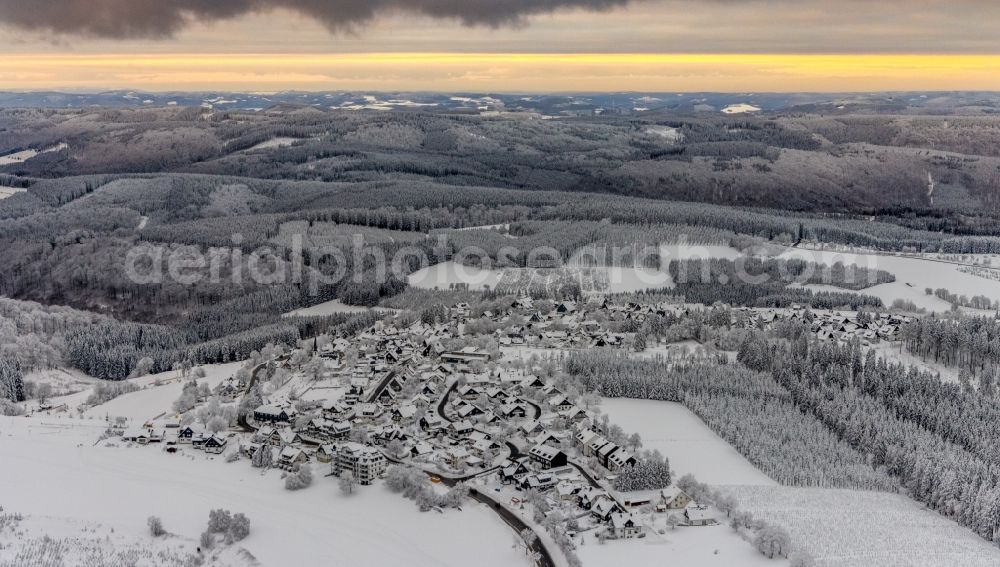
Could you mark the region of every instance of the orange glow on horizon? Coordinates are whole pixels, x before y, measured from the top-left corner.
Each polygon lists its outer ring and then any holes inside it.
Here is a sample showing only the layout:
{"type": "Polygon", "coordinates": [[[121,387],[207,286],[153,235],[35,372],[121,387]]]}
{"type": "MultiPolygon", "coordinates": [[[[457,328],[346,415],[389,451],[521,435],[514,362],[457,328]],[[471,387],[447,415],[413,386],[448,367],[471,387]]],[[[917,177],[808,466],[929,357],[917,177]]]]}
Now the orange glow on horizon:
{"type": "Polygon", "coordinates": [[[75,54],[6,54],[0,69],[0,88],[11,90],[59,89],[224,90],[392,90],[526,92],[597,91],[751,91],[761,92],[939,90],[1000,90],[1000,55],[886,54],[784,54],[450,53],[272,54],[75,54]]]}

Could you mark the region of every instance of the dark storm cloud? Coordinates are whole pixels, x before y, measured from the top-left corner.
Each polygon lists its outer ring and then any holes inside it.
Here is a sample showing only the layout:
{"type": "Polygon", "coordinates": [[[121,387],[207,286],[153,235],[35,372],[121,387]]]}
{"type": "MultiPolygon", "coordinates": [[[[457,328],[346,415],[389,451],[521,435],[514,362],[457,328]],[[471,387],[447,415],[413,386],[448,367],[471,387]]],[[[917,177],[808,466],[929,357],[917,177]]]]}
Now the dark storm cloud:
{"type": "Polygon", "coordinates": [[[277,9],[286,9],[315,19],[332,31],[350,30],[368,22],[380,15],[393,12],[413,13],[441,19],[452,19],[467,25],[501,26],[520,23],[525,17],[568,8],[591,10],[604,10],[628,4],[632,0],[35,0],[0,0],[0,23],[31,31],[119,39],[142,38],[168,38],[194,22],[210,22],[277,9]]]}

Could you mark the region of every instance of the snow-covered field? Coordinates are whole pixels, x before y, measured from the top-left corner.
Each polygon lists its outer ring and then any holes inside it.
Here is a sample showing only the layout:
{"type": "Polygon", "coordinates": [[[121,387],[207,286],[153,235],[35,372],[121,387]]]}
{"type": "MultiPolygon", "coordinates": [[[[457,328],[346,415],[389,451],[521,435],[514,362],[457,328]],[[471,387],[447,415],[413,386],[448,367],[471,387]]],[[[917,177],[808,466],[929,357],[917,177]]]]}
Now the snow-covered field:
{"type": "MultiPolygon", "coordinates": [[[[89,417],[122,416],[141,422],[153,419],[165,413],[171,413],[173,403],[182,393],[184,381],[177,370],[143,377],[133,381],[143,389],[117,397],[110,401],[87,410],[84,415],[89,417]]],[[[206,383],[212,388],[235,374],[242,364],[241,362],[202,366],[206,372],[206,378],[198,379],[198,383],[206,383]]]]}
{"type": "Polygon", "coordinates": [[[592,539],[577,548],[577,553],[585,567],[629,566],[634,567],[661,567],[669,565],[688,567],[786,567],[790,562],[782,559],[770,559],[756,551],[750,543],[743,540],[726,525],[697,527],[679,527],[672,530],[667,529],[664,534],[648,533],[645,538],[620,541],[611,540],[601,545],[592,539]]]}
{"type": "Polygon", "coordinates": [[[0,200],[10,197],[20,192],[23,192],[27,190],[21,188],[5,187],[0,187],[0,200]]]}
{"type": "MultiPolygon", "coordinates": [[[[87,409],[83,415],[90,418],[125,417],[142,422],[169,412],[174,401],[180,396],[184,382],[179,371],[162,372],[128,380],[141,389],[118,397],[105,403],[87,409]]],[[[234,375],[243,363],[236,362],[223,364],[207,365],[202,366],[206,373],[205,378],[198,379],[198,383],[206,383],[213,388],[221,382],[234,375]]],[[[92,387],[86,387],[74,393],[51,398],[49,402],[52,406],[66,405],[71,413],[92,394],[92,387]]],[[[96,383],[101,381],[83,375],[82,381],[88,378],[96,383]]]]}
{"type": "Polygon", "coordinates": [[[40,151],[32,149],[25,150],[5,155],[0,157],[0,166],[10,165],[17,163],[21,163],[35,157],[39,154],[62,150],[69,147],[66,143],[61,143],[54,146],[44,149],[40,151]]]}
{"type": "MultiPolygon", "coordinates": [[[[957,295],[984,295],[994,300],[1000,300],[1000,282],[960,271],[961,265],[931,258],[874,254],[865,254],[796,248],[785,248],[778,257],[783,258],[797,258],[828,265],[838,262],[887,271],[897,276],[895,282],[873,286],[858,292],[879,297],[888,306],[898,299],[914,302],[917,306],[933,312],[942,312],[951,309],[951,304],[935,296],[925,294],[925,288],[944,288],[957,295]]],[[[429,289],[448,289],[456,284],[468,284],[470,289],[495,288],[503,277],[503,270],[488,270],[466,266],[453,262],[446,262],[419,270],[409,276],[408,281],[414,287],[429,289]]],[[[658,270],[637,268],[595,268],[607,271],[608,291],[615,293],[633,292],[651,288],[671,287],[673,283],[669,275],[658,270]]],[[[699,258],[721,258],[734,259],[740,256],[740,251],[727,246],[713,245],[674,245],[662,245],[660,252],[664,260],[699,258]]],[[[818,291],[848,291],[841,288],[819,284],[803,286],[818,291]]]]}
{"type": "Polygon", "coordinates": [[[903,364],[907,366],[914,366],[921,370],[939,374],[941,379],[946,382],[958,383],[958,369],[955,367],[949,367],[939,363],[935,363],[932,359],[924,360],[920,357],[909,352],[904,348],[901,342],[885,342],[883,341],[872,346],[878,355],[891,361],[903,364]]]}
{"type": "Polygon", "coordinates": [[[284,314],[283,317],[300,316],[324,316],[342,313],[361,313],[369,310],[369,308],[361,306],[356,306],[344,304],[341,300],[336,299],[308,307],[297,309],[284,314]]]}
{"type": "MultiPolygon", "coordinates": [[[[575,537],[577,555],[585,567],[606,567],[622,565],[633,565],[637,567],[657,567],[668,564],[682,565],[686,567],[785,567],[789,562],[779,559],[771,560],[756,551],[752,545],[725,525],[668,528],[666,521],[668,516],[680,512],[656,513],[650,515],[636,511],[646,529],[644,538],[622,541],[608,540],[601,544],[591,521],[586,518],[580,520],[581,529],[575,537]]],[[[482,494],[494,499],[506,508],[519,516],[529,525],[533,525],[533,508],[529,503],[518,509],[509,505],[511,497],[523,497],[523,493],[514,490],[508,485],[498,485],[493,477],[480,480],[482,494]]],[[[545,533],[539,526],[536,530],[545,533]]]]}
{"type": "Polygon", "coordinates": [[[944,518],[902,495],[860,491],[804,488],[755,486],[724,487],[738,500],[740,510],[749,511],[756,517],[784,527],[791,535],[793,543],[806,549],[820,567],[983,567],[1000,565],[1000,549],[955,523],[944,518]]]}
{"type": "Polygon", "coordinates": [[[78,525],[89,521],[114,530],[114,535],[138,542],[150,542],[145,519],[150,515],[160,515],[168,531],[194,542],[206,525],[209,509],[224,508],[245,513],[251,520],[251,535],[240,544],[265,566],[295,565],[300,566],[323,565],[381,566],[389,565],[506,567],[527,564],[522,554],[512,548],[513,532],[486,506],[470,502],[459,511],[421,513],[413,503],[379,485],[358,488],[353,495],[342,495],[333,477],[325,478],[319,465],[313,486],[298,492],[285,491],[277,470],[262,474],[245,460],[230,464],[194,451],[170,455],[154,445],[143,447],[110,447],[93,445],[106,424],[102,421],[39,416],[30,418],[0,418],[0,452],[6,465],[0,487],[0,506],[52,525],[53,530],[69,521],[78,525]]]}
{"type": "Polygon", "coordinates": [[[117,531],[111,526],[92,521],[48,516],[34,516],[8,511],[6,521],[0,513],[0,567],[100,566],[163,567],[189,567],[200,559],[208,567],[248,567],[260,564],[240,546],[220,546],[199,558],[197,540],[177,536],[172,534],[156,538],[132,533],[128,530],[117,531]]]}
{"type": "Polygon", "coordinates": [[[733,114],[752,113],[761,111],[761,108],[755,106],[747,103],[737,103],[725,107],[720,111],[725,114],[733,114]]]}
{"type": "Polygon", "coordinates": [[[663,125],[656,125],[645,128],[645,133],[661,138],[665,141],[671,143],[677,143],[683,140],[684,136],[679,129],[663,125]]]}
{"type": "Polygon", "coordinates": [[[410,286],[426,289],[448,289],[456,284],[468,284],[470,289],[481,289],[485,287],[493,288],[500,282],[501,272],[497,270],[486,270],[449,261],[424,268],[413,273],[408,276],[408,282],[410,286]]]}
{"type": "Polygon", "coordinates": [[[266,149],[270,149],[290,146],[301,139],[300,138],[286,137],[275,137],[259,143],[247,149],[247,151],[266,149]]]}
{"type": "Polygon", "coordinates": [[[670,260],[703,259],[721,258],[724,259],[736,259],[741,255],[740,251],[729,246],[719,245],[670,244],[665,244],[660,247],[659,252],[665,266],[670,260]]]}
{"type": "MultiPolygon", "coordinates": [[[[482,269],[450,261],[441,263],[416,271],[407,278],[410,286],[427,289],[448,289],[456,284],[468,284],[469,289],[476,290],[486,287],[493,289],[502,281],[505,272],[516,272],[520,269],[482,269]]],[[[597,278],[608,282],[608,293],[628,293],[654,288],[672,287],[673,283],[668,273],[656,269],[612,267],[585,267],[589,273],[603,272],[607,277],[597,278]]],[[[712,245],[666,244],[660,247],[660,253],[665,262],[676,259],[707,258],[735,258],[740,255],[739,251],[728,246],[712,245]]],[[[571,269],[584,266],[575,264],[572,258],[567,264],[571,269]]]]}
{"type": "MultiPolygon", "coordinates": [[[[955,294],[969,296],[984,295],[993,300],[1000,300],[1000,281],[985,279],[959,270],[959,265],[941,261],[904,256],[844,253],[840,252],[789,248],[780,254],[780,258],[795,258],[832,265],[837,262],[887,271],[897,276],[895,282],[877,285],[864,289],[861,293],[878,297],[888,306],[896,299],[909,300],[930,311],[940,312],[950,309],[950,304],[934,296],[925,294],[925,288],[944,288],[955,294]]],[[[807,286],[821,291],[827,287],[807,286]]]]}
{"type": "Polygon", "coordinates": [[[658,450],[669,458],[671,466],[678,476],[691,473],[700,481],[711,484],[775,486],[775,482],[755,467],[727,443],[713,432],[696,416],[681,404],[672,402],[618,398],[603,398],[601,410],[608,414],[612,422],[621,426],[626,432],[639,432],[645,448],[658,450]]]}
{"type": "Polygon", "coordinates": [[[90,389],[94,383],[100,380],[88,375],[74,368],[55,368],[53,369],[38,369],[28,372],[24,377],[25,382],[33,382],[39,385],[48,384],[52,389],[52,396],[64,396],[90,389]]]}

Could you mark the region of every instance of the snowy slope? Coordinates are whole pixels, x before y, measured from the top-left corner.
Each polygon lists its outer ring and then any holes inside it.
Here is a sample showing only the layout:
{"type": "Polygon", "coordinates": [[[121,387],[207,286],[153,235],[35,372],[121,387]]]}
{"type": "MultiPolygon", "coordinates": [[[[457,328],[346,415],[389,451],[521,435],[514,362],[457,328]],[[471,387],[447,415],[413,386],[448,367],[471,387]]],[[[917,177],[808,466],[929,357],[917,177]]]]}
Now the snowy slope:
{"type": "Polygon", "coordinates": [[[626,431],[640,433],[645,448],[658,450],[669,458],[671,466],[678,476],[691,473],[700,481],[710,484],[742,484],[772,486],[776,483],[755,467],[727,443],[707,427],[700,419],[679,403],[651,400],[641,400],[617,398],[603,398],[601,410],[608,414],[612,422],[618,424],[626,431]]]}
{"type": "Polygon", "coordinates": [[[265,566],[313,565],[465,567],[471,563],[484,567],[527,565],[523,557],[511,548],[513,533],[494,513],[470,502],[462,511],[420,513],[415,505],[379,485],[359,488],[352,496],[342,495],[334,479],[322,476],[322,468],[317,468],[317,480],[311,488],[296,492],[285,491],[277,470],[262,475],[245,461],[225,464],[221,458],[209,459],[202,453],[169,455],[156,446],[136,448],[93,446],[104,425],[101,420],[38,418],[0,418],[0,456],[17,466],[6,467],[0,487],[0,506],[29,515],[93,521],[138,538],[146,534],[146,517],[154,514],[162,517],[167,530],[186,538],[196,538],[205,527],[209,510],[221,507],[246,513],[252,522],[251,536],[241,544],[265,566]]]}

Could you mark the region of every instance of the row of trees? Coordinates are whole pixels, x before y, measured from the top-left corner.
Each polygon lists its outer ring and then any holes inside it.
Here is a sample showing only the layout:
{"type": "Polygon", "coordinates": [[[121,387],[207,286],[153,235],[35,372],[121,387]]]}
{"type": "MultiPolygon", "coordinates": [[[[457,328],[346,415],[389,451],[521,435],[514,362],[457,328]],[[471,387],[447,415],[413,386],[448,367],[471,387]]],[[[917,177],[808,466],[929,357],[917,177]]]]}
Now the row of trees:
{"type": "Polygon", "coordinates": [[[990,540],[1000,535],[1000,469],[998,465],[997,428],[998,418],[996,404],[978,392],[964,391],[956,385],[942,384],[938,377],[876,358],[873,354],[863,355],[859,344],[844,346],[812,342],[804,334],[790,343],[758,343],[742,352],[740,358],[755,367],[764,368],[787,390],[798,409],[819,420],[842,440],[861,453],[875,466],[883,468],[900,482],[914,498],[990,540]]]}
{"type": "Polygon", "coordinates": [[[911,496],[990,540],[1000,535],[1000,447],[996,428],[1000,420],[1000,410],[992,399],[974,390],[940,382],[939,377],[865,354],[857,343],[845,346],[810,341],[804,326],[801,333],[774,343],[761,334],[750,334],[739,348],[736,365],[703,362],[665,364],[604,354],[577,354],[566,359],[566,370],[585,387],[606,395],[677,401],[685,404],[758,467],[783,484],[893,490],[902,485],[911,496]]]}
{"type": "Polygon", "coordinates": [[[767,374],[753,371],[739,365],[720,364],[702,360],[665,364],[661,361],[632,359],[619,354],[573,354],[566,360],[565,369],[584,388],[604,396],[662,400],[683,403],[764,472],[779,482],[790,485],[892,490],[898,486],[885,472],[869,465],[863,456],[841,441],[814,418],[802,414],[792,402],[789,392],[767,374]]]}
{"type": "Polygon", "coordinates": [[[15,402],[19,402],[25,399],[24,383],[22,371],[17,361],[5,358],[0,358],[0,400],[6,399],[15,402]]]}
{"type": "Polygon", "coordinates": [[[391,491],[402,494],[406,498],[414,500],[422,511],[427,511],[436,507],[456,507],[460,506],[469,493],[469,488],[461,483],[443,493],[436,492],[427,481],[427,474],[420,470],[411,466],[395,465],[390,467],[385,480],[387,486],[391,491]]]}
{"type": "Polygon", "coordinates": [[[736,306],[767,307],[785,307],[797,303],[819,309],[877,307],[882,305],[881,299],[873,296],[849,292],[814,291],[806,288],[788,286],[799,278],[801,283],[823,283],[847,289],[860,289],[874,284],[866,283],[891,280],[892,275],[881,271],[868,271],[862,268],[852,271],[842,266],[827,268],[797,261],[749,259],[740,263],[724,259],[698,259],[671,261],[669,271],[676,286],[670,292],[690,303],[710,304],[721,302],[736,306]]]}
{"type": "MultiPolygon", "coordinates": [[[[614,486],[617,490],[625,492],[630,491],[657,489],[671,485],[671,473],[668,459],[655,450],[653,451],[644,451],[636,456],[637,461],[635,465],[624,467],[617,472],[614,482],[614,486]]],[[[638,436],[636,436],[634,445],[638,444],[638,436]]]]}
{"type": "MultiPolygon", "coordinates": [[[[1000,323],[993,317],[964,316],[953,314],[946,318],[933,315],[916,319],[901,328],[901,337],[903,344],[908,351],[925,359],[932,359],[938,363],[959,368],[974,375],[985,375],[993,379],[1000,364],[1000,323]]],[[[985,388],[990,389],[990,385],[984,384],[985,388]]]]}

